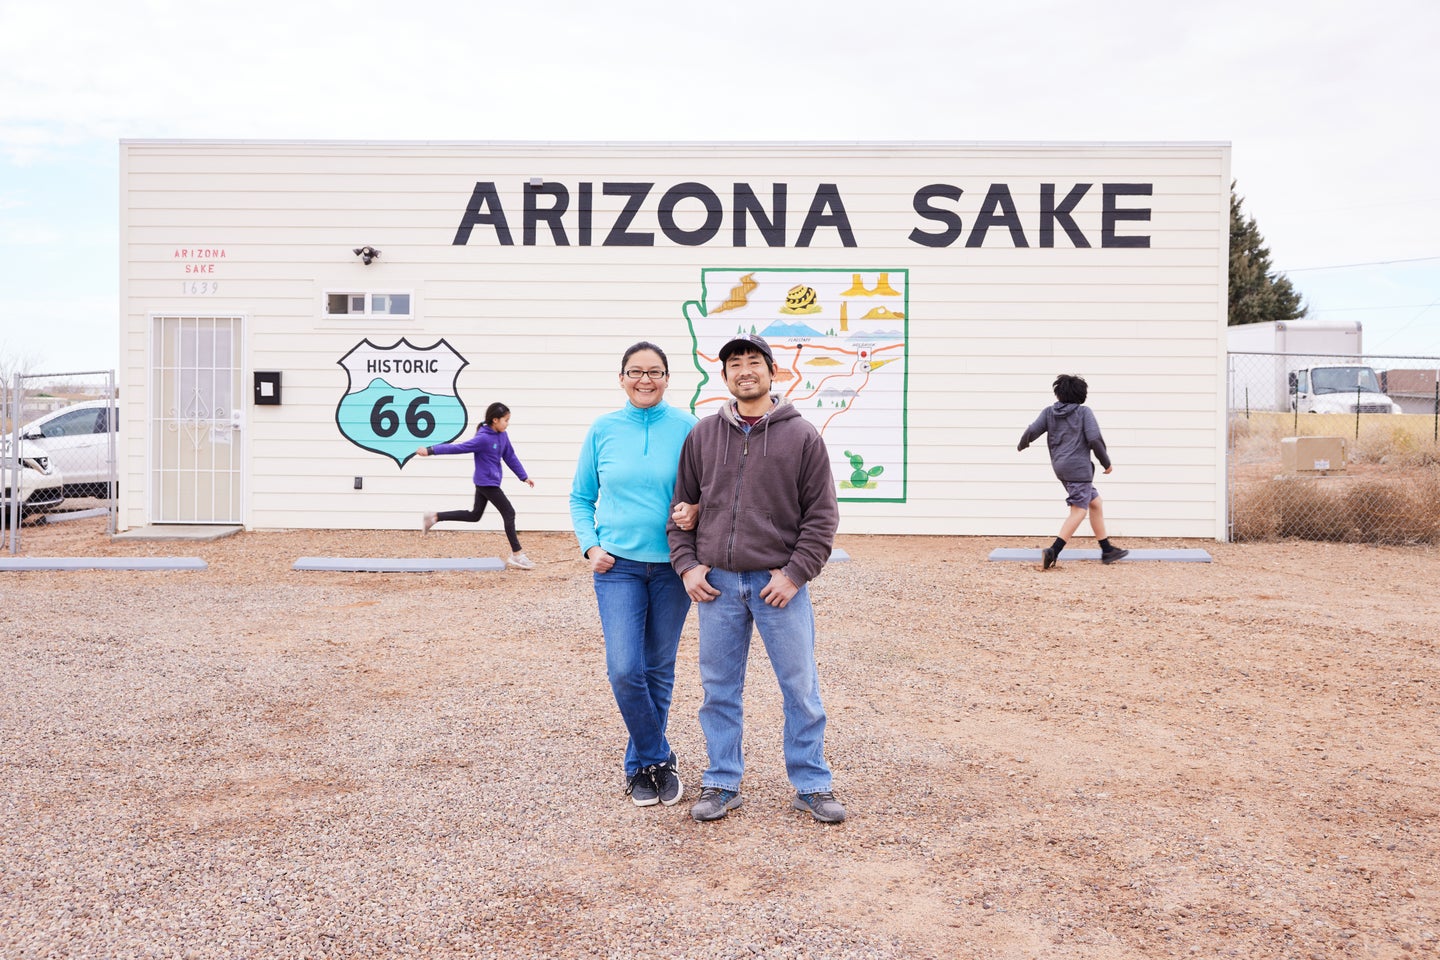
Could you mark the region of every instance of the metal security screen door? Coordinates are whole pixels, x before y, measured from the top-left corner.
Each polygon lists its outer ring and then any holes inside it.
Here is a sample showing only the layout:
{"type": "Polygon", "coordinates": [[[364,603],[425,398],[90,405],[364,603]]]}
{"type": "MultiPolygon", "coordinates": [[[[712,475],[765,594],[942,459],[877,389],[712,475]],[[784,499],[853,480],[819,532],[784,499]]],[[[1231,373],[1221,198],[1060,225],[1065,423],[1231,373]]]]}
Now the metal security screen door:
{"type": "Polygon", "coordinates": [[[150,514],[154,523],[241,523],[243,458],[241,371],[242,318],[236,317],[163,317],[153,318],[151,395],[150,399],[151,489],[150,514]]]}

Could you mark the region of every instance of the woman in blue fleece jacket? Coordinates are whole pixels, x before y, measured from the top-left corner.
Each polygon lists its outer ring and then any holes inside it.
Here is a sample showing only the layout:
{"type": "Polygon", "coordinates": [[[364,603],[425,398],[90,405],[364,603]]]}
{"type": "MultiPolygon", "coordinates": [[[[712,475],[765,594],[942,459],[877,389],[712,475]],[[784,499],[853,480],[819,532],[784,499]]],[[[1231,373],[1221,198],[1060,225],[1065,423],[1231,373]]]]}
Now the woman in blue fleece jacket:
{"type": "Polygon", "coordinates": [[[629,736],[623,762],[628,794],[637,806],[674,805],[684,793],[666,732],[679,639],[691,602],[671,564],[666,530],[681,446],[697,419],[663,400],[669,377],[667,357],[657,345],[640,341],[622,356],[619,383],[628,397],[624,408],[601,416],[592,425],[580,450],[570,497],[572,522],[580,549],[590,564],[605,643],[608,677],[629,736]]]}
{"type": "Polygon", "coordinates": [[[534,484],[516,455],[507,432],[511,416],[511,410],[504,403],[494,402],[487,408],[484,422],[472,437],[464,441],[421,447],[416,452],[420,456],[473,453],[475,497],[471,510],[455,510],[424,514],[421,528],[427,533],[436,522],[450,520],[479,522],[488,503],[493,503],[501,515],[511,552],[506,565],[528,570],[534,566],[522,550],[516,529],[514,508],[500,487],[502,476],[501,463],[508,465],[518,478],[533,488],[534,484]]]}

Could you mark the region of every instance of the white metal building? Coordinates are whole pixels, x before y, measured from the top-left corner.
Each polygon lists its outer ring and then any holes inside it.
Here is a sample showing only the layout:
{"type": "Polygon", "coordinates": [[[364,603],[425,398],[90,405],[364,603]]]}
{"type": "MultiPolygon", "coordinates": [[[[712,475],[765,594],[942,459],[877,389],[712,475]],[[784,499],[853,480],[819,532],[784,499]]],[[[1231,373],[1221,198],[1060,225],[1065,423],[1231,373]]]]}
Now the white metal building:
{"type": "Polygon", "coordinates": [[[673,376],[667,400],[705,415],[719,398],[715,350],[738,329],[759,331],[775,346],[781,390],[825,432],[842,501],[842,533],[1052,536],[1065,508],[1042,444],[1017,454],[1018,435],[1046,403],[1056,373],[1085,375],[1116,469],[1097,479],[1115,536],[1224,538],[1224,379],[1230,146],[1219,143],[531,143],[131,141],[121,142],[121,529],[151,523],[238,523],[250,528],[418,528],[421,512],[469,505],[469,458],[410,458],[416,446],[469,436],[492,400],[512,407],[511,437],[537,487],[507,483],[523,529],[569,529],[568,492],[577,448],[592,418],[624,402],[617,380],[621,351],[636,340],[653,340],[669,352],[673,376]]]}

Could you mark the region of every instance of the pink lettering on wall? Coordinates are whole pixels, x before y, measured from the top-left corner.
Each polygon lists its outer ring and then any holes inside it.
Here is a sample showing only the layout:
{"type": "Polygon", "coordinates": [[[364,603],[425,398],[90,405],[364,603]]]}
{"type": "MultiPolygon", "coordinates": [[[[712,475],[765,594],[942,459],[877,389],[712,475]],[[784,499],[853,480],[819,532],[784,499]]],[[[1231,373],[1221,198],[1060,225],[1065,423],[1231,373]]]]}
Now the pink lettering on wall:
{"type": "Polygon", "coordinates": [[[192,248],[173,248],[172,262],[180,263],[185,280],[182,284],[182,295],[212,295],[218,293],[218,281],[213,279],[218,272],[217,265],[229,257],[226,248],[197,246],[192,248]]]}

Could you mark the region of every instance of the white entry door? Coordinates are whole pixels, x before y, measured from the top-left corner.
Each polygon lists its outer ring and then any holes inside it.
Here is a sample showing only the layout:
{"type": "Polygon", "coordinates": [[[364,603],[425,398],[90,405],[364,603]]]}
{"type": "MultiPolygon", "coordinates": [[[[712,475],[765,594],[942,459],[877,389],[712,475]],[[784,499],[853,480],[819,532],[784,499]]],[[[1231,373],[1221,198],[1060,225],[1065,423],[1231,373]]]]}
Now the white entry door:
{"type": "Polygon", "coordinates": [[[153,319],[150,413],[151,461],[151,516],[154,523],[238,524],[242,522],[243,433],[242,354],[242,318],[162,316],[153,319]]]}

